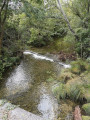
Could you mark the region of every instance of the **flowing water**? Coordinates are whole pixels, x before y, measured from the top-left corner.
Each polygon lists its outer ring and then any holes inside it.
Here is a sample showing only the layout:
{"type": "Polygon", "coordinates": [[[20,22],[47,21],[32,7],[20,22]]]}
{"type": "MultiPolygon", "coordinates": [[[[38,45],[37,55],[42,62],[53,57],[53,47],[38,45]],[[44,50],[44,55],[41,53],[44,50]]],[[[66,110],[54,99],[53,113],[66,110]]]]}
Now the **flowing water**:
{"type": "Polygon", "coordinates": [[[47,81],[50,79],[55,79],[58,74],[60,74],[60,72],[63,67],[68,68],[71,66],[60,62],[56,62],[52,57],[53,56],[46,56],[42,55],[29,51],[25,51],[24,53],[24,57],[21,62],[20,65],[16,66],[14,70],[10,72],[10,73],[6,79],[2,82],[0,84],[0,99],[6,99],[10,101],[12,103],[18,105],[20,105],[20,107],[35,114],[39,115],[43,117],[47,120],[55,120],[56,117],[57,119],[58,113],[58,104],[57,99],[53,96],[52,89],[52,83],[47,81]]]}

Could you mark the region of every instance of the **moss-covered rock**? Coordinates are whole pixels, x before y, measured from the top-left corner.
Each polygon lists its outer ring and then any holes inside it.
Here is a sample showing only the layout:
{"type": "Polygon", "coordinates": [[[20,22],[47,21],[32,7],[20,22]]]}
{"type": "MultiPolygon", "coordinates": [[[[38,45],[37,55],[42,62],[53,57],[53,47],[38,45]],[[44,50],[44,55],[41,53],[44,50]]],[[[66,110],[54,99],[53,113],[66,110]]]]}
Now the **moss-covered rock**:
{"type": "Polygon", "coordinates": [[[90,103],[86,103],[88,104],[84,104],[82,107],[82,109],[87,113],[85,114],[90,115],[90,103]]]}
{"type": "Polygon", "coordinates": [[[90,120],[90,116],[82,116],[82,120],[90,120]]]}

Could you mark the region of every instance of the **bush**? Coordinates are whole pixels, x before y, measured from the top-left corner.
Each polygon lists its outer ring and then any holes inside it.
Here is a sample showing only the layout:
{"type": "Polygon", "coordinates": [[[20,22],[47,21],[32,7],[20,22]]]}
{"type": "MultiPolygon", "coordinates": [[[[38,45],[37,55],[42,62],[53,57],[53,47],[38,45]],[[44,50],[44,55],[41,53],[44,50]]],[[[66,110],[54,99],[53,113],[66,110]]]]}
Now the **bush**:
{"type": "Polygon", "coordinates": [[[76,75],[72,73],[70,75],[69,71],[70,72],[69,70],[65,70],[63,71],[62,71],[61,75],[58,79],[59,83],[60,82],[58,86],[56,86],[53,90],[54,93],[58,99],[63,98],[61,99],[69,98],[74,101],[78,101],[82,103],[87,102],[85,101],[90,102],[90,92],[89,94],[90,90],[90,84],[89,86],[90,81],[89,83],[90,78],[90,74],[87,72],[82,73],[80,76],[76,75]]]}
{"type": "Polygon", "coordinates": [[[90,64],[85,61],[84,61],[80,59],[71,63],[71,69],[70,69],[72,73],[79,74],[80,74],[85,71],[87,70],[88,72],[90,69],[90,64]]]}
{"type": "Polygon", "coordinates": [[[61,83],[60,85],[53,89],[53,91],[58,100],[61,99],[59,98],[65,99],[66,97],[65,85],[61,83]]]}
{"type": "Polygon", "coordinates": [[[85,96],[85,87],[84,89],[83,85],[79,85],[75,84],[75,85],[64,84],[60,83],[60,85],[58,87],[54,88],[53,93],[54,91],[54,93],[57,98],[58,99],[62,98],[61,99],[69,98],[73,100],[74,101],[81,101],[82,102],[85,97],[84,94],[85,96]]]}
{"type": "Polygon", "coordinates": [[[29,44],[36,47],[40,47],[48,45],[50,42],[51,40],[52,42],[52,39],[50,35],[46,32],[40,31],[40,29],[32,28],[30,29],[31,35],[30,39],[31,40],[27,41],[28,46],[29,44]]]}
{"type": "Polygon", "coordinates": [[[69,69],[64,69],[66,70],[62,70],[62,71],[58,77],[57,80],[63,83],[67,83],[68,81],[69,80],[70,80],[76,76],[75,74],[71,73],[69,69]]]}
{"type": "Polygon", "coordinates": [[[82,108],[88,116],[89,114],[90,116],[90,103],[86,103],[88,104],[84,104],[82,107],[82,108]]]}
{"type": "Polygon", "coordinates": [[[85,58],[89,57],[90,49],[90,28],[86,29],[82,28],[80,28],[77,30],[77,34],[79,37],[79,39],[76,44],[76,51],[79,55],[80,57],[85,58]]]}

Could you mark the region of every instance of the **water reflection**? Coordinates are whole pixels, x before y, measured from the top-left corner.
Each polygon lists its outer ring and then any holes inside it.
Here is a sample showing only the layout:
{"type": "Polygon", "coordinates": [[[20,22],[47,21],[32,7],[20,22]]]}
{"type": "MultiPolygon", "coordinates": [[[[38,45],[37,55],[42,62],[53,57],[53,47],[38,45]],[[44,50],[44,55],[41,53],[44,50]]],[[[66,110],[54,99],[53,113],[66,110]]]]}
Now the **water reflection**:
{"type": "Polygon", "coordinates": [[[47,79],[54,76],[55,74],[55,76],[60,72],[61,68],[62,67],[58,64],[57,66],[56,63],[52,62],[49,60],[46,61],[44,58],[40,59],[35,58],[35,55],[34,57],[31,55],[25,55],[23,60],[22,61],[19,66],[18,66],[12,71],[10,75],[6,80],[6,82],[1,85],[0,96],[2,98],[4,98],[10,100],[13,104],[20,105],[20,107],[35,114],[41,115],[42,116],[47,119],[51,120],[55,120],[53,119],[56,118],[58,113],[57,114],[58,105],[57,101],[52,94],[51,87],[50,83],[47,82],[47,79]]]}
{"type": "Polygon", "coordinates": [[[42,93],[40,97],[40,103],[38,105],[38,109],[42,114],[43,118],[44,118],[51,120],[55,120],[53,119],[57,118],[57,114],[55,114],[55,109],[57,112],[58,108],[58,105],[55,99],[52,95],[53,94],[48,94],[47,88],[45,87],[43,88],[41,88],[41,93],[42,93]]]}
{"type": "Polygon", "coordinates": [[[6,94],[9,95],[16,94],[17,92],[21,93],[19,92],[23,92],[27,90],[28,88],[29,90],[29,82],[31,81],[31,77],[29,76],[27,79],[27,74],[25,72],[23,66],[24,68],[23,63],[23,61],[11,74],[9,78],[7,79],[6,86],[6,94]]]}

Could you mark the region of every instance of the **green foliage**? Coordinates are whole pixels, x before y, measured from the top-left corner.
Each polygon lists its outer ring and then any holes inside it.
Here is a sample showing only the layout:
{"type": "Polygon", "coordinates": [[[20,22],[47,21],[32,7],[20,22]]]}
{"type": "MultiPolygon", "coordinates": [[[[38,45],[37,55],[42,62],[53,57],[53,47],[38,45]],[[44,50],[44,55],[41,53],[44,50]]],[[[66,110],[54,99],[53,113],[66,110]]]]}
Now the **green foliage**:
{"type": "Polygon", "coordinates": [[[54,88],[53,91],[58,100],[61,98],[64,99],[66,98],[66,94],[68,94],[66,92],[65,85],[61,83],[60,84],[60,85],[54,88]]]}
{"type": "Polygon", "coordinates": [[[27,43],[32,45],[36,47],[40,47],[45,46],[48,44],[49,44],[49,43],[52,39],[49,35],[48,33],[44,33],[43,31],[40,31],[40,29],[32,28],[30,30],[31,34],[29,42],[28,40],[27,43]]]}
{"type": "Polygon", "coordinates": [[[82,120],[90,120],[90,116],[82,116],[82,120]]]}
{"type": "Polygon", "coordinates": [[[84,104],[82,107],[82,108],[88,116],[89,114],[90,116],[90,103],[86,103],[88,104],[84,104]]]}
{"type": "Polygon", "coordinates": [[[83,85],[78,85],[76,84],[72,86],[70,90],[70,98],[71,98],[75,101],[79,100],[82,101],[83,101],[85,93],[85,87],[84,89],[83,85]]]}
{"type": "Polygon", "coordinates": [[[66,36],[64,37],[64,41],[63,42],[64,46],[62,46],[66,49],[64,50],[70,53],[76,52],[75,51],[75,41],[74,36],[70,33],[68,32],[66,36]]]}
{"type": "MultiPolygon", "coordinates": [[[[53,37],[57,36],[61,36],[61,37],[65,35],[67,31],[66,27],[66,23],[64,22],[62,18],[58,19],[57,18],[55,19],[57,13],[57,9],[56,8],[52,9],[51,8],[46,10],[45,6],[42,4],[40,5],[34,2],[25,1],[24,4],[24,6],[23,11],[26,17],[25,16],[24,20],[28,19],[27,23],[25,23],[25,27],[26,26],[28,27],[25,29],[24,30],[25,33],[29,32],[30,36],[28,36],[27,40],[26,38],[26,42],[29,46],[30,45],[37,47],[40,47],[48,45],[54,40],[53,37]],[[52,13],[52,12],[56,14],[54,16],[52,13]]],[[[58,17],[60,14],[57,16],[58,17]]],[[[25,28],[23,25],[22,26],[25,28]]]]}
{"type": "MultiPolygon", "coordinates": [[[[69,30],[65,20],[64,20],[62,15],[59,9],[57,9],[55,1],[48,1],[48,3],[47,4],[43,4],[42,0],[23,0],[20,2],[21,6],[19,9],[13,8],[10,6],[8,6],[7,11],[6,13],[5,8],[8,4],[5,4],[4,8],[0,15],[0,27],[2,27],[3,28],[2,22],[5,15],[6,15],[4,23],[4,28],[2,45],[2,54],[0,62],[1,65],[3,63],[0,68],[2,72],[0,74],[1,77],[5,67],[6,68],[11,66],[17,61],[17,57],[19,50],[22,50],[26,45],[30,46],[31,45],[36,47],[40,47],[49,45],[50,49],[51,49],[52,42],[54,45],[54,49],[58,51],[62,50],[66,52],[76,52],[78,53],[80,57],[85,58],[89,57],[90,47],[90,14],[89,16],[90,11],[88,11],[88,4],[89,6],[88,0],[84,1],[85,0],[75,0],[68,2],[68,4],[63,2],[63,7],[65,11],[66,9],[67,16],[69,19],[71,25],[79,39],[77,40],[79,41],[75,41],[75,39],[69,30]],[[60,42],[57,42],[56,38],[60,38],[60,42]]],[[[72,66],[71,71],[74,73],[79,74],[86,70],[90,71],[90,65],[86,63],[78,61],[77,63],[72,63],[72,66]]],[[[18,7],[18,2],[17,0],[13,0],[14,4],[15,2],[15,7],[18,7]]],[[[3,4],[3,0],[1,0],[0,3],[0,10],[3,4]]]]}
{"type": "Polygon", "coordinates": [[[60,77],[58,77],[58,79],[59,85],[57,86],[53,89],[54,93],[58,99],[63,98],[61,99],[69,98],[74,101],[85,102],[85,100],[88,102],[90,102],[90,94],[89,96],[90,88],[90,73],[89,75],[90,70],[89,72],[85,72],[83,73],[79,76],[70,72],[70,70],[65,70],[61,72],[60,77]]]}
{"type": "Polygon", "coordinates": [[[74,0],[69,2],[68,1],[68,5],[66,2],[65,6],[68,6],[64,9],[67,11],[65,11],[67,14],[68,18],[70,18],[69,21],[70,19],[70,24],[73,29],[75,32],[75,33],[78,37],[77,41],[76,39],[76,44],[74,44],[76,49],[74,50],[78,53],[79,57],[83,58],[87,58],[89,56],[90,50],[90,1],[88,0],[74,0]]]}
{"type": "Polygon", "coordinates": [[[80,28],[82,29],[77,30],[77,33],[80,39],[76,44],[76,50],[79,55],[84,58],[87,58],[89,56],[90,50],[90,28],[88,29],[84,29],[80,28]]]}
{"type": "Polygon", "coordinates": [[[76,74],[80,74],[85,71],[88,70],[86,71],[90,71],[90,64],[87,62],[83,60],[80,60],[79,58],[79,60],[72,62],[71,65],[72,66],[70,70],[71,70],[71,72],[76,74]]]}
{"type": "Polygon", "coordinates": [[[55,80],[54,79],[53,77],[49,77],[47,80],[47,82],[51,82],[55,80]]]}
{"type": "Polygon", "coordinates": [[[76,75],[70,72],[70,70],[64,69],[66,70],[62,70],[62,71],[58,77],[57,79],[59,82],[66,83],[70,80],[76,76],[76,75]]]}
{"type": "Polygon", "coordinates": [[[18,26],[19,23],[17,22],[19,21],[17,17],[16,19],[14,15],[12,16],[11,14],[7,20],[4,28],[4,31],[3,35],[4,33],[2,44],[2,55],[0,57],[0,79],[4,78],[3,77],[4,72],[8,69],[9,69],[18,62],[19,62],[20,58],[21,54],[22,55],[20,51],[21,51],[23,46],[22,46],[21,42],[20,37],[18,26]]]}
{"type": "Polygon", "coordinates": [[[79,101],[77,100],[82,101],[83,101],[83,100],[85,97],[85,87],[84,89],[83,85],[80,85],[76,84],[71,86],[60,83],[60,85],[53,90],[54,92],[54,93],[59,100],[60,98],[64,99],[68,97],[73,100],[75,101],[79,101]]]}
{"type": "Polygon", "coordinates": [[[2,76],[6,69],[7,71],[8,67],[9,69],[18,62],[19,62],[19,58],[20,60],[19,56],[17,57],[18,56],[14,57],[11,57],[7,52],[8,56],[4,55],[5,56],[0,57],[0,79],[2,79],[2,76]]]}

